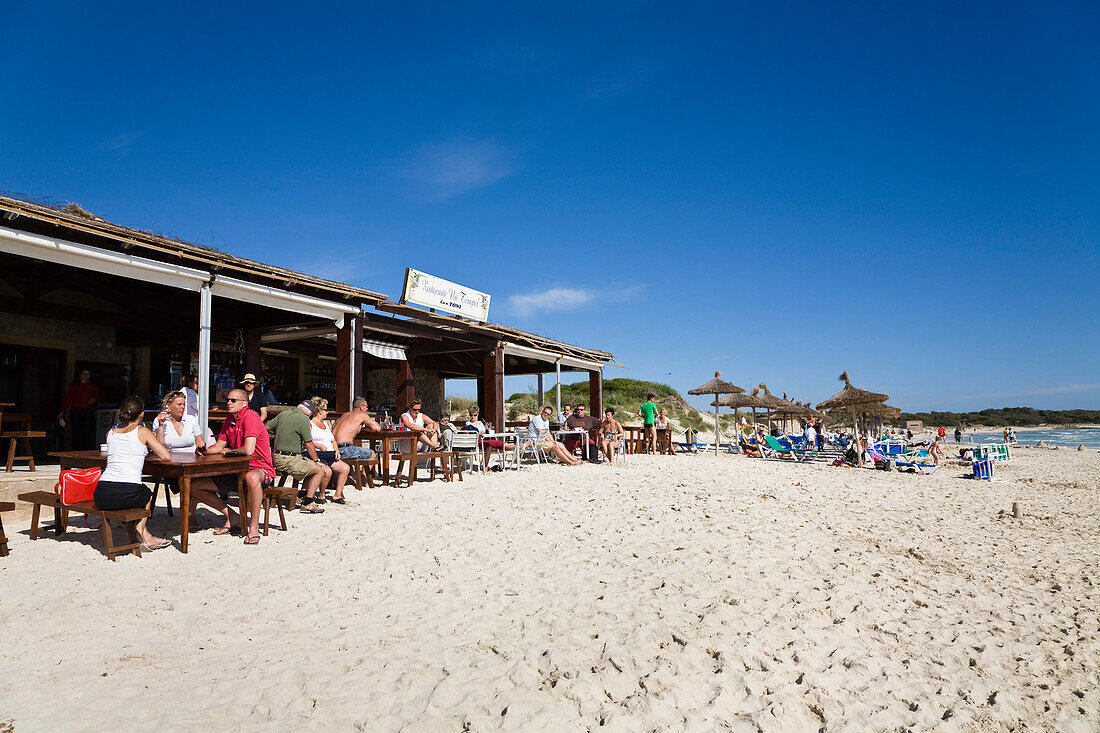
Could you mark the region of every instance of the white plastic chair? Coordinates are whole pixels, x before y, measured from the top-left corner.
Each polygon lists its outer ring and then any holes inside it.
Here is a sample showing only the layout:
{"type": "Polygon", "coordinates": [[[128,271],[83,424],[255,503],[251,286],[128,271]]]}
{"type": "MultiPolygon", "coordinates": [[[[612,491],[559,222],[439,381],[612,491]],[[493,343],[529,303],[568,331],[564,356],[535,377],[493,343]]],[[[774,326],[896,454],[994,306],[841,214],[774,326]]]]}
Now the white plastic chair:
{"type": "Polygon", "coordinates": [[[478,432],[465,431],[467,432],[458,432],[453,435],[450,450],[456,453],[464,453],[472,456],[474,460],[474,467],[478,470],[483,470],[482,454],[478,432]]]}

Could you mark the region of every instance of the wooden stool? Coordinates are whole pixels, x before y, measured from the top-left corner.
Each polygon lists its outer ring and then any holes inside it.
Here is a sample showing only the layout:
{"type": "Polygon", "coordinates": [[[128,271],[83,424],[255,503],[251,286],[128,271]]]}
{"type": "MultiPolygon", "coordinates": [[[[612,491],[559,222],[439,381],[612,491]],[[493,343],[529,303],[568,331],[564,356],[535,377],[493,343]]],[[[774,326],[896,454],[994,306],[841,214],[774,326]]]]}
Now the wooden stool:
{"type": "Polygon", "coordinates": [[[379,465],[378,457],[374,456],[369,459],[343,459],[351,468],[351,478],[357,489],[362,490],[364,482],[371,488],[375,488],[375,484],[373,478],[373,469],[379,465]]]}
{"type": "Polygon", "coordinates": [[[9,447],[6,466],[6,472],[12,472],[14,463],[18,461],[27,461],[31,472],[35,472],[36,470],[30,438],[45,438],[46,434],[44,431],[22,430],[24,431],[11,431],[0,434],[0,439],[9,438],[9,447]],[[26,455],[16,455],[18,440],[22,441],[26,455]]]}
{"type": "MultiPolygon", "coordinates": [[[[0,557],[5,557],[9,555],[8,542],[3,527],[2,518],[0,518],[0,557]]],[[[0,514],[10,511],[14,511],[15,507],[14,502],[0,502],[0,514]]]]}
{"type": "Polygon", "coordinates": [[[284,501],[287,505],[287,511],[294,510],[297,499],[297,488],[288,488],[281,486],[270,486],[263,489],[262,509],[263,513],[263,535],[268,536],[270,511],[272,505],[274,504],[278,511],[282,532],[288,529],[284,512],[284,501]]]}
{"type": "Polygon", "coordinates": [[[444,480],[448,482],[452,481],[456,465],[459,481],[463,480],[461,470],[461,461],[455,461],[455,453],[450,451],[432,451],[428,452],[408,453],[395,454],[399,462],[394,477],[394,487],[397,488],[399,480],[405,480],[409,486],[415,485],[419,460],[426,460],[430,462],[432,481],[436,476],[436,460],[439,459],[444,480]],[[409,462],[409,468],[406,476],[401,476],[401,469],[404,462],[409,462]]]}

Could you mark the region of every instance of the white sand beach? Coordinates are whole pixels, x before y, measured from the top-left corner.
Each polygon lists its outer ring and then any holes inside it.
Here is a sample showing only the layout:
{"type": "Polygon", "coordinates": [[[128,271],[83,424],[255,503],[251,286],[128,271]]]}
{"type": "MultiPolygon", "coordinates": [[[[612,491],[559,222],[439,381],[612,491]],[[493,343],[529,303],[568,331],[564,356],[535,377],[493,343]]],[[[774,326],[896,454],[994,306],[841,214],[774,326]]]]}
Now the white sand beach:
{"type": "MultiPolygon", "coordinates": [[[[24,521],[5,516],[12,554],[0,561],[0,730],[299,730],[305,727],[377,731],[604,730],[838,731],[843,730],[1098,730],[1100,716],[1100,453],[1020,449],[990,483],[960,479],[969,469],[951,465],[927,476],[762,461],[735,456],[631,457],[625,466],[554,467],[468,476],[465,482],[348,493],[353,507],[330,507],[323,515],[290,514],[292,528],[246,548],[238,538],[194,534],[188,556],[171,549],[108,563],[96,532],[80,528],[58,541],[50,534],[31,544],[24,521]],[[1023,517],[1011,518],[1013,501],[1021,502],[1023,517]]],[[[162,504],[152,524],[154,531],[176,537],[162,504]]]]}

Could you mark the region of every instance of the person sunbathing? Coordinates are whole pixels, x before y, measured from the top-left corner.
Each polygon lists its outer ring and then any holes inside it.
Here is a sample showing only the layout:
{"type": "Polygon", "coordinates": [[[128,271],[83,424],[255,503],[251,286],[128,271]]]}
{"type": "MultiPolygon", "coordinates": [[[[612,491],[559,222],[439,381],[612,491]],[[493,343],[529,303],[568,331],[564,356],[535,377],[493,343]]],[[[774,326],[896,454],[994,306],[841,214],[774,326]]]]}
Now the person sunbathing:
{"type": "MultiPolygon", "coordinates": [[[[758,446],[751,443],[746,435],[739,433],[739,443],[742,453],[747,456],[761,458],[762,454],[758,446]]],[[[757,441],[763,441],[763,431],[758,431],[757,441]]]]}

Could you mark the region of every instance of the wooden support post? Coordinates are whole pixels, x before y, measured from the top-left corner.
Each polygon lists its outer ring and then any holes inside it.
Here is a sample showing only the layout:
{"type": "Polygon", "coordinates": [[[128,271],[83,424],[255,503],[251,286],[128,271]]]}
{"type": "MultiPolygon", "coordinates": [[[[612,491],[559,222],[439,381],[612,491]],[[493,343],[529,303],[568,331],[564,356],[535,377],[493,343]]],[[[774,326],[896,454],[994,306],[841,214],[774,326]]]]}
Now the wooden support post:
{"type": "Polygon", "coordinates": [[[415,384],[413,370],[413,357],[406,349],[406,360],[398,363],[397,368],[395,398],[396,415],[399,416],[407,411],[412,401],[415,397],[415,384]]]}
{"type": "MultiPolygon", "coordinates": [[[[245,339],[244,372],[256,375],[262,382],[266,383],[266,378],[261,372],[261,353],[260,348],[261,344],[260,331],[255,329],[246,330],[245,339]]],[[[236,375],[236,378],[240,378],[244,375],[236,375]]]]}
{"type": "Polygon", "coordinates": [[[541,405],[545,404],[544,400],[545,396],[544,391],[544,375],[540,372],[537,376],[537,403],[541,408],[541,405]]]}
{"type": "Polygon", "coordinates": [[[603,420],[602,399],[602,370],[594,370],[589,372],[589,414],[600,420],[603,420]]]}
{"type": "Polygon", "coordinates": [[[346,315],[344,324],[337,334],[336,391],[335,410],[342,412],[350,411],[354,396],[362,394],[362,324],[360,318],[346,315]]]}
{"type": "Polygon", "coordinates": [[[504,354],[502,346],[498,345],[485,353],[483,376],[484,383],[483,396],[485,402],[483,416],[483,420],[494,424],[494,428],[503,429],[505,424],[504,407],[504,354]]]}

